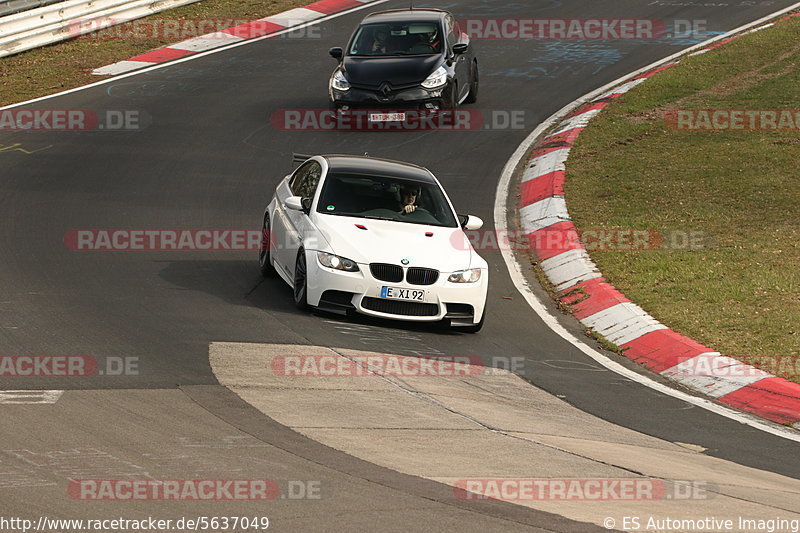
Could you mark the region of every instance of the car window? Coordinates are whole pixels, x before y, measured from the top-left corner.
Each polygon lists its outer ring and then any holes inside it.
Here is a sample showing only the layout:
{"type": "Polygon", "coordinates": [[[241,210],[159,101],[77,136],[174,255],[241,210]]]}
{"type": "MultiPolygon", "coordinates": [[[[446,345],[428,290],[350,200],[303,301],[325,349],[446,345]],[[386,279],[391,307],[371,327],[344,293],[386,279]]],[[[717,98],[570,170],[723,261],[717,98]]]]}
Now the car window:
{"type": "Polygon", "coordinates": [[[453,45],[457,43],[458,41],[457,33],[454,30],[454,21],[452,17],[447,17],[447,44],[449,49],[452,49],[453,45]]]}
{"type": "Polygon", "coordinates": [[[466,35],[464,34],[463,33],[459,24],[457,21],[454,21],[453,29],[454,39],[454,43],[461,42],[465,39],[466,35]]]}
{"type": "Polygon", "coordinates": [[[435,183],[422,182],[393,177],[365,175],[337,174],[327,175],[317,208],[317,212],[332,215],[383,219],[411,223],[450,227],[457,227],[457,222],[455,216],[441,188],[435,183]],[[403,193],[416,192],[413,203],[414,209],[409,212],[404,211],[403,193]]]}
{"type": "Polygon", "coordinates": [[[438,21],[414,21],[412,22],[397,22],[364,24],[359,27],[353,37],[347,51],[348,55],[357,56],[429,55],[442,52],[442,32],[438,21]]]}
{"type": "Polygon", "coordinates": [[[296,173],[293,179],[290,187],[293,195],[305,198],[311,198],[313,197],[322,172],[321,165],[316,161],[312,161],[303,165],[296,173]]]}

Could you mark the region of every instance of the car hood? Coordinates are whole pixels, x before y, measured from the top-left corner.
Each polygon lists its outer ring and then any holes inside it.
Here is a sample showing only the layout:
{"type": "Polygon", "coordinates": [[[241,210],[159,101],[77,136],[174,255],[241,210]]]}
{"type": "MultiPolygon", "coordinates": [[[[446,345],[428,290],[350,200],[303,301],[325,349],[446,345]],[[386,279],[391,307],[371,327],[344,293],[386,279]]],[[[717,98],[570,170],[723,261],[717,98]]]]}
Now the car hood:
{"type": "Polygon", "coordinates": [[[368,57],[348,56],[344,58],[342,65],[345,75],[352,85],[378,89],[386,81],[393,87],[402,87],[420,84],[444,61],[440,54],[426,56],[368,57]]]}
{"type": "Polygon", "coordinates": [[[485,263],[474,251],[466,238],[462,229],[331,215],[322,215],[318,227],[323,236],[330,244],[332,252],[361,264],[376,263],[402,264],[403,259],[408,259],[408,266],[433,268],[443,272],[452,272],[469,268],[485,267],[485,263]],[[367,229],[361,229],[356,225],[361,225],[367,229]],[[432,236],[425,235],[432,232],[432,236]]]}

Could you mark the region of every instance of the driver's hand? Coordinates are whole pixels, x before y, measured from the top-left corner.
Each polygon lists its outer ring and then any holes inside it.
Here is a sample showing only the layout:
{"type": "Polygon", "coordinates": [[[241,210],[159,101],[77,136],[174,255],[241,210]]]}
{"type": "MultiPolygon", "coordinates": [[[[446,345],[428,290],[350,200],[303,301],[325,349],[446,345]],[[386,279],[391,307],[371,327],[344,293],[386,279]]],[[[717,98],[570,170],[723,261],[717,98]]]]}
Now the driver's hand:
{"type": "Polygon", "coordinates": [[[404,205],[402,212],[407,213],[411,213],[415,211],[416,210],[416,206],[412,204],[410,204],[405,206],[404,205]]]}

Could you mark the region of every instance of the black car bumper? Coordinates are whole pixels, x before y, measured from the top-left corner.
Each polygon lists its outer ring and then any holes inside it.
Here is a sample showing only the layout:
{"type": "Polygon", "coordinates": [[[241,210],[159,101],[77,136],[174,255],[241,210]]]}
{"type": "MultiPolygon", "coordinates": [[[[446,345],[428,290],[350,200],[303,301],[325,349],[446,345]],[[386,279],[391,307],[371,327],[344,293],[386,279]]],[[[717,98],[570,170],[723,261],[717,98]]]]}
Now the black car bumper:
{"type": "Polygon", "coordinates": [[[452,86],[448,84],[440,88],[431,90],[420,87],[416,87],[394,91],[385,96],[377,91],[360,88],[352,88],[347,91],[330,90],[330,97],[332,105],[337,108],[347,107],[352,108],[377,109],[444,109],[450,107],[452,86]]]}

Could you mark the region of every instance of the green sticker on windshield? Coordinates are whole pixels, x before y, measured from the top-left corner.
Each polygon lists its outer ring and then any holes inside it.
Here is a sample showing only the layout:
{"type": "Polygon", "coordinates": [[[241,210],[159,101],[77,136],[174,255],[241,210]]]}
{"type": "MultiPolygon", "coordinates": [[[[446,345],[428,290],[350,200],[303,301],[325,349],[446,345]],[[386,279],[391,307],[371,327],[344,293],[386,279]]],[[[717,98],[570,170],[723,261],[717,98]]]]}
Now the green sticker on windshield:
{"type": "Polygon", "coordinates": [[[329,211],[331,211],[335,210],[335,206],[333,205],[328,205],[326,209],[329,211]]]}

